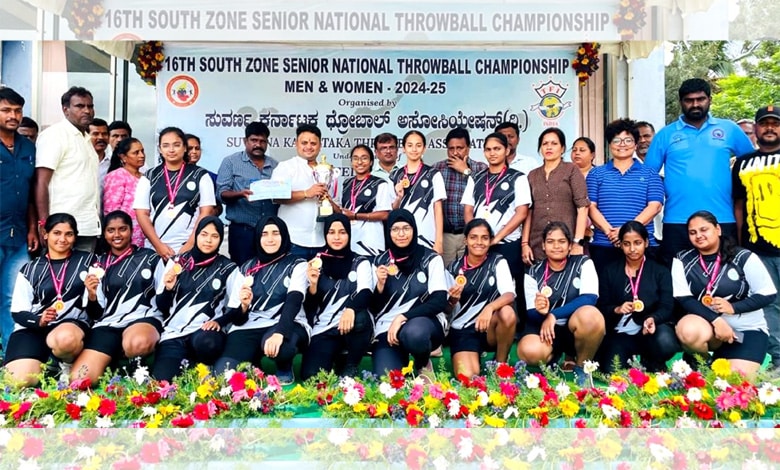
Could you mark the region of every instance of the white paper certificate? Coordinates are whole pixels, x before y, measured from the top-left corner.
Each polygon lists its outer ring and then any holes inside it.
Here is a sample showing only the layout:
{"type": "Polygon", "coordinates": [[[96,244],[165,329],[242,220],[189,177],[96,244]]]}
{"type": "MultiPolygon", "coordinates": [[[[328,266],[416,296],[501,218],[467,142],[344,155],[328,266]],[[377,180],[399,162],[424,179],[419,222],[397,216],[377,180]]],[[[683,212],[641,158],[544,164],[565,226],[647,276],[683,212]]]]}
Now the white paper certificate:
{"type": "Polygon", "coordinates": [[[253,194],[249,196],[248,200],[251,201],[275,199],[290,199],[292,190],[289,182],[269,180],[258,180],[251,183],[249,188],[253,194]]]}

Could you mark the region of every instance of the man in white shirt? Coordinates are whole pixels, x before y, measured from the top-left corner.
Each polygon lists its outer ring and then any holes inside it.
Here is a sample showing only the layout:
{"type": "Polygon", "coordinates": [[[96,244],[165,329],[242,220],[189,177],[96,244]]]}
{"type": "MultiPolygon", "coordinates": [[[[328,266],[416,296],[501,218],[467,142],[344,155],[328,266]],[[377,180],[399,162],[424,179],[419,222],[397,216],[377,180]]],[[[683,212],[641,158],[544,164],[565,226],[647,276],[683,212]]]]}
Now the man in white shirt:
{"type": "Polygon", "coordinates": [[[517,124],[507,121],[496,126],[495,131],[502,134],[507,137],[510,150],[507,160],[508,167],[517,170],[527,176],[531,170],[541,166],[542,162],[539,158],[523,155],[517,153],[517,147],[519,143],[519,128],[517,124]]]}
{"type": "Polygon", "coordinates": [[[315,125],[303,124],[296,129],[296,146],[297,156],[279,163],[274,170],[271,179],[277,181],[290,182],[292,191],[290,199],[278,200],[273,201],[279,204],[278,215],[287,224],[292,244],[291,253],[303,257],[308,260],[312,259],[324,249],[325,243],[322,222],[317,222],[318,208],[318,201],[329,195],[327,185],[315,182],[313,170],[321,149],[321,130],[315,125]]]}
{"type": "Polygon", "coordinates": [[[37,140],[35,200],[41,231],[46,219],[52,213],[68,213],[74,216],[78,225],[78,235],[75,248],[87,251],[93,251],[98,237],[101,232],[99,217],[100,196],[98,182],[98,159],[87,130],[94,117],[94,106],[92,94],[86,89],[81,87],[72,87],[60,98],[65,119],[41,132],[37,140]]]}

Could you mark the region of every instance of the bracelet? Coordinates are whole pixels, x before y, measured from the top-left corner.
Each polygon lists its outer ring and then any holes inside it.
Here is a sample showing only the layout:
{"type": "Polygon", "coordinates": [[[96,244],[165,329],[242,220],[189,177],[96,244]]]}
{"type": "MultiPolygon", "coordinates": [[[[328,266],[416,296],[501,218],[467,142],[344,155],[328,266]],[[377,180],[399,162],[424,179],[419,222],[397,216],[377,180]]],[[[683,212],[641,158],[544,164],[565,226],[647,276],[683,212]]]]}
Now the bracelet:
{"type": "Polygon", "coordinates": [[[522,245],[524,246],[529,245],[529,242],[525,241],[522,241],[521,244],[522,245]]]}
{"type": "Polygon", "coordinates": [[[308,199],[309,198],[307,194],[307,191],[305,190],[303,190],[305,200],[306,199],[308,199]]]}

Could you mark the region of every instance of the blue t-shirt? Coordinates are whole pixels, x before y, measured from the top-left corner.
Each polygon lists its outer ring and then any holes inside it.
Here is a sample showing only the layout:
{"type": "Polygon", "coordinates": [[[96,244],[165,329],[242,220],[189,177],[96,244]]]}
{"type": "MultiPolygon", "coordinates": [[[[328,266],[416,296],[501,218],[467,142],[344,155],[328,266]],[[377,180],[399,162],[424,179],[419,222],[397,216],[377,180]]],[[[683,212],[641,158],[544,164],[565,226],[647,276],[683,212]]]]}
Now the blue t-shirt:
{"type": "Polygon", "coordinates": [[[707,210],[713,213],[721,223],[734,223],[730,161],[732,156],[745,154],[754,151],[751,142],[741,129],[733,121],[711,117],[698,129],[686,123],[681,118],[661,129],[653,139],[645,160],[646,165],[656,171],[664,167],[664,179],[666,195],[666,202],[664,210],[664,223],[684,224],[692,213],[701,210],[707,210]]]}

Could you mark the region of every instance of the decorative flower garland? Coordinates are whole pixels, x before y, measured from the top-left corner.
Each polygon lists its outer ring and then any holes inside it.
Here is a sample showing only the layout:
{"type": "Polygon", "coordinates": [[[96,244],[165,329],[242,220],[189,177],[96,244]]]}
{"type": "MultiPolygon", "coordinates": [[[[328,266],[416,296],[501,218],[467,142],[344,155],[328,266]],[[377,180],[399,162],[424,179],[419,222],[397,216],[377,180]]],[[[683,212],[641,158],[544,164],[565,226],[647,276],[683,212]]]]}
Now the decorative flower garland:
{"type": "Polygon", "coordinates": [[[613,22],[618,29],[620,35],[622,40],[631,40],[638,31],[646,24],[645,19],[647,15],[645,9],[645,0],[620,0],[618,11],[613,15],[613,22]]]}
{"type": "Polygon", "coordinates": [[[578,49],[574,60],[572,63],[572,67],[575,71],[579,80],[579,85],[584,86],[592,74],[599,69],[599,54],[600,44],[596,42],[591,43],[582,43],[578,49]]]}
{"type": "Polygon", "coordinates": [[[102,0],[69,0],[65,7],[64,11],[69,27],[74,33],[78,39],[93,39],[95,30],[101,26],[105,11],[102,0]]]}
{"type": "Polygon", "coordinates": [[[140,77],[149,85],[155,86],[157,74],[162,68],[164,57],[164,49],[162,41],[147,41],[142,44],[136,49],[133,60],[136,66],[136,70],[140,77]]]}

